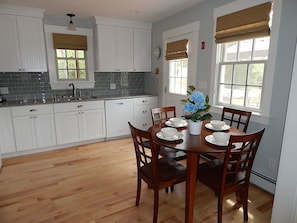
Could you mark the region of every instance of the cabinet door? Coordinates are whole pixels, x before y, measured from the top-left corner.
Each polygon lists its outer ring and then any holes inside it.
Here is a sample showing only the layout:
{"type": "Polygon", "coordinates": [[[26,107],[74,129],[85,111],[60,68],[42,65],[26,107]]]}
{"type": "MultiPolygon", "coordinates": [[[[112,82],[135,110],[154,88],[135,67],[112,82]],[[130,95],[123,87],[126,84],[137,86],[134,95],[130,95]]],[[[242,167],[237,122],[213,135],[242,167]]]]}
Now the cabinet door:
{"type": "Polygon", "coordinates": [[[82,135],[83,139],[87,140],[90,139],[104,138],[105,136],[105,118],[104,109],[99,109],[97,110],[88,110],[80,112],[80,130],[82,131],[82,135]]]}
{"type": "Polygon", "coordinates": [[[98,45],[98,57],[97,59],[99,63],[99,71],[103,72],[107,72],[111,71],[114,72],[116,68],[116,27],[114,26],[98,25],[97,29],[98,45]]]}
{"type": "Polygon", "coordinates": [[[0,44],[1,48],[0,53],[0,71],[5,72],[18,72],[21,67],[21,61],[19,51],[18,33],[17,26],[16,18],[15,16],[7,15],[0,15],[0,44]]]}
{"type": "Polygon", "coordinates": [[[121,27],[117,27],[117,34],[116,38],[117,42],[116,47],[117,45],[117,67],[118,71],[126,72],[133,71],[133,29],[131,28],[121,27]]]}
{"type": "Polygon", "coordinates": [[[10,108],[0,108],[0,152],[3,154],[12,152],[16,152],[16,150],[14,138],[14,134],[13,130],[12,119],[11,115],[10,108]]]}
{"type": "Polygon", "coordinates": [[[36,136],[37,146],[38,148],[56,145],[56,137],[55,132],[54,119],[53,114],[45,114],[36,116],[38,118],[35,118],[34,123],[35,121],[36,136]]]}
{"type": "Polygon", "coordinates": [[[79,126],[79,121],[78,112],[67,112],[63,113],[56,113],[55,116],[56,133],[57,139],[57,144],[61,144],[68,143],[76,142],[81,140],[81,136],[79,126]]]}
{"type": "Polygon", "coordinates": [[[14,117],[13,119],[13,123],[15,134],[15,136],[17,151],[21,151],[33,149],[37,148],[37,144],[36,140],[34,120],[36,119],[36,116],[20,116],[18,117],[14,117]]]}
{"type": "Polygon", "coordinates": [[[19,16],[17,18],[18,35],[19,35],[20,52],[23,71],[33,71],[31,72],[47,71],[46,63],[45,48],[45,44],[43,28],[42,20],[40,18],[36,18],[19,16]]]}
{"type": "Polygon", "coordinates": [[[138,29],[134,29],[134,71],[143,72],[150,72],[151,70],[151,32],[150,30],[138,29]]]}

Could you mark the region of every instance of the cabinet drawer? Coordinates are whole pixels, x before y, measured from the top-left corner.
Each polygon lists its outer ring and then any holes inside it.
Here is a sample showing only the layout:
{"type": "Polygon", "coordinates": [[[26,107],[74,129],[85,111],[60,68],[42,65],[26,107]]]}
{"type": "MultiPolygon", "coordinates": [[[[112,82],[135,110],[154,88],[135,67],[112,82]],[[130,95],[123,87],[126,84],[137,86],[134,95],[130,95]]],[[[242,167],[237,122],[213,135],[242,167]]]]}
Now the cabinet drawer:
{"type": "Polygon", "coordinates": [[[140,105],[153,104],[157,104],[157,97],[140,97],[138,98],[134,98],[134,106],[140,105]]]}
{"type": "Polygon", "coordinates": [[[83,110],[100,109],[104,109],[104,101],[89,101],[87,102],[72,102],[68,103],[54,104],[54,112],[63,112],[76,111],[83,110]]]}
{"type": "Polygon", "coordinates": [[[12,114],[12,116],[26,116],[31,115],[46,114],[53,113],[53,107],[51,104],[47,104],[45,105],[30,105],[26,106],[14,107],[11,108],[12,114]]]}
{"type": "Polygon", "coordinates": [[[151,117],[151,105],[145,105],[141,106],[134,106],[134,118],[144,118],[151,117]]]}

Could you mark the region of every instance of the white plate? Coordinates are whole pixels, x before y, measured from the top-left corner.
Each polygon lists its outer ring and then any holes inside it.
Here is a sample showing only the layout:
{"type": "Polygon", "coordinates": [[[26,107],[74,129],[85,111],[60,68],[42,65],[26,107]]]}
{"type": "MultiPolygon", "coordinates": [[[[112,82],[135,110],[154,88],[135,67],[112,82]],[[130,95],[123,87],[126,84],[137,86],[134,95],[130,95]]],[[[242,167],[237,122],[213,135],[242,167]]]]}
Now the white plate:
{"type": "Polygon", "coordinates": [[[182,127],[186,127],[188,124],[188,122],[184,120],[179,124],[177,125],[175,125],[170,121],[169,120],[164,123],[168,126],[177,128],[182,127]]]}
{"type": "Polygon", "coordinates": [[[213,136],[214,135],[207,135],[205,138],[206,141],[214,145],[223,146],[227,146],[229,142],[228,141],[225,143],[220,143],[216,142],[216,141],[213,136]]]}
{"type": "Polygon", "coordinates": [[[183,136],[181,132],[179,132],[175,135],[172,137],[168,138],[164,137],[161,131],[157,133],[156,132],[156,136],[161,139],[163,140],[170,141],[175,141],[183,138],[181,137],[183,136]]]}
{"type": "Polygon", "coordinates": [[[230,126],[229,125],[225,125],[221,128],[220,129],[216,129],[210,124],[212,123],[208,123],[204,125],[206,126],[205,127],[211,130],[216,131],[225,131],[230,129],[230,126]]]}

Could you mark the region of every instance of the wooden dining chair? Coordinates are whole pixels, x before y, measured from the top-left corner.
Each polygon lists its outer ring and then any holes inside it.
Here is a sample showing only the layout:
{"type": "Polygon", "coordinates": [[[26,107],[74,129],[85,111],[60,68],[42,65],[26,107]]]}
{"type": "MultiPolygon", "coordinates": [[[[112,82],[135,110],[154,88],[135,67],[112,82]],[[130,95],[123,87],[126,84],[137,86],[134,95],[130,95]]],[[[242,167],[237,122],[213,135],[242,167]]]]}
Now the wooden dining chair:
{"type": "Polygon", "coordinates": [[[224,159],[215,159],[198,165],[197,179],[214,191],[218,198],[218,205],[217,222],[222,223],[222,215],[223,197],[228,194],[235,192],[238,204],[243,205],[243,217],[246,222],[248,219],[248,193],[250,182],[251,171],[256,153],[265,129],[263,129],[255,133],[242,135],[231,135],[225,154],[224,159]]]}
{"type": "MultiPolygon", "coordinates": [[[[236,128],[239,129],[245,133],[247,132],[247,130],[252,112],[241,110],[225,107],[224,106],[221,116],[221,121],[225,121],[226,123],[227,124],[236,128]]],[[[217,153],[219,154],[202,154],[201,156],[206,159],[209,160],[210,160],[222,157],[221,156],[221,154],[217,153]]]]}
{"type": "Polygon", "coordinates": [[[164,107],[152,108],[151,111],[151,115],[153,124],[158,124],[165,123],[169,118],[176,117],[176,107],[174,106],[167,106],[169,107],[164,107]]]}
{"type": "Polygon", "coordinates": [[[154,190],[154,206],[153,223],[157,223],[159,196],[159,190],[169,187],[186,180],[186,168],[175,160],[167,157],[160,156],[160,146],[154,143],[152,137],[151,132],[138,129],[133,126],[128,122],[133,140],[135,151],[137,167],[137,187],[136,206],[138,206],[140,201],[141,187],[141,180],[145,181],[148,185],[148,189],[149,188],[154,190]]]}
{"type": "MultiPolygon", "coordinates": [[[[165,123],[168,120],[173,117],[176,117],[176,107],[174,106],[169,106],[167,107],[160,107],[151,109],[151,113],[152,121],[154,125],[157,124],[165,123]]],[[[178,161],[181,160],[186,159],[186,153],[185,153],[182,151],[177,151],[170,148],[164,147],[162,147],[160,152],[162,156],[164,156],[172,158],[178,161]]]]}
{"type": "Polygon", "coordinates": [[[241,130],[246,133],[249,124],[250,118],[252,113],[248,111],[241,110],[230,108],[224,107],[222,112],[221,119],[221,120],[226,122],[226,124],[227,124],[241,130]]]}

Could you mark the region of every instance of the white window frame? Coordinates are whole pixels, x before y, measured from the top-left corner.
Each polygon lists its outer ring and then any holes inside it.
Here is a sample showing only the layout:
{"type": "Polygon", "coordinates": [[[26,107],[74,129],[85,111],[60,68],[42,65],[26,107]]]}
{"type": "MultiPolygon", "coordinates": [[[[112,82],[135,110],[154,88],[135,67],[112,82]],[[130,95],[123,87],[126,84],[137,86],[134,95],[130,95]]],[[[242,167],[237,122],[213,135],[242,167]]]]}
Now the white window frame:
{"type": "MultiPolygon", "coordinates": [[[[274,1],[272,24],[270,38],[270,44],[268,58],[264,77],[263,86],[262,99],[261,110],[257,112],[253,112],[251,120],[252,121],[263,124],[269,124],[271,99],[273,83],[275,72],[276,57],[279,32],[281,10],[282,6],[282,0],[278,1],[274,1]]],[[[215,41],[213,41],[212,64],[210,94],[210,101],[212,102],[212,106],[211,111],[215,113],[221,114],[222,110],[222,106],[215,104],[217,97],[218,69],[218,64],[217,55],[219,50],[215,41]]],[[[239,0],[214,9],[214,25],[213,36],[215,35],[216,23],[217,17],[232,13],[237,11],[251,7],[267,2],[267,0],[255,0],[253,1],[239,0]]],[[[229,106],[232,107],[232,105],[229,106]]]]}
{"type": "Polygon", "coordinates": [[[49,25],[45,25],[44,28],[45,30],[46,44],[48,60],[49,74],[51,89],[56,90],[69,89],[69,83],[72,82],[76,88],[83,89],[90,89],[94,88],[95,81],[94,78],[94,61],[93,56],[94,58],[93,49],[93,30],[85,28],[76,28],[76,31],[71,31],[66,28],[68,27],[61,26],[49,25]],[[78,35],[83,35],[87,36],[88,49],[86,52],[87,64],[87,72],[88,80],[58,80],[57,71],[57,67],[55,50],[53,47],[53,41],[52,34],[54,33],[78,35]]]}

